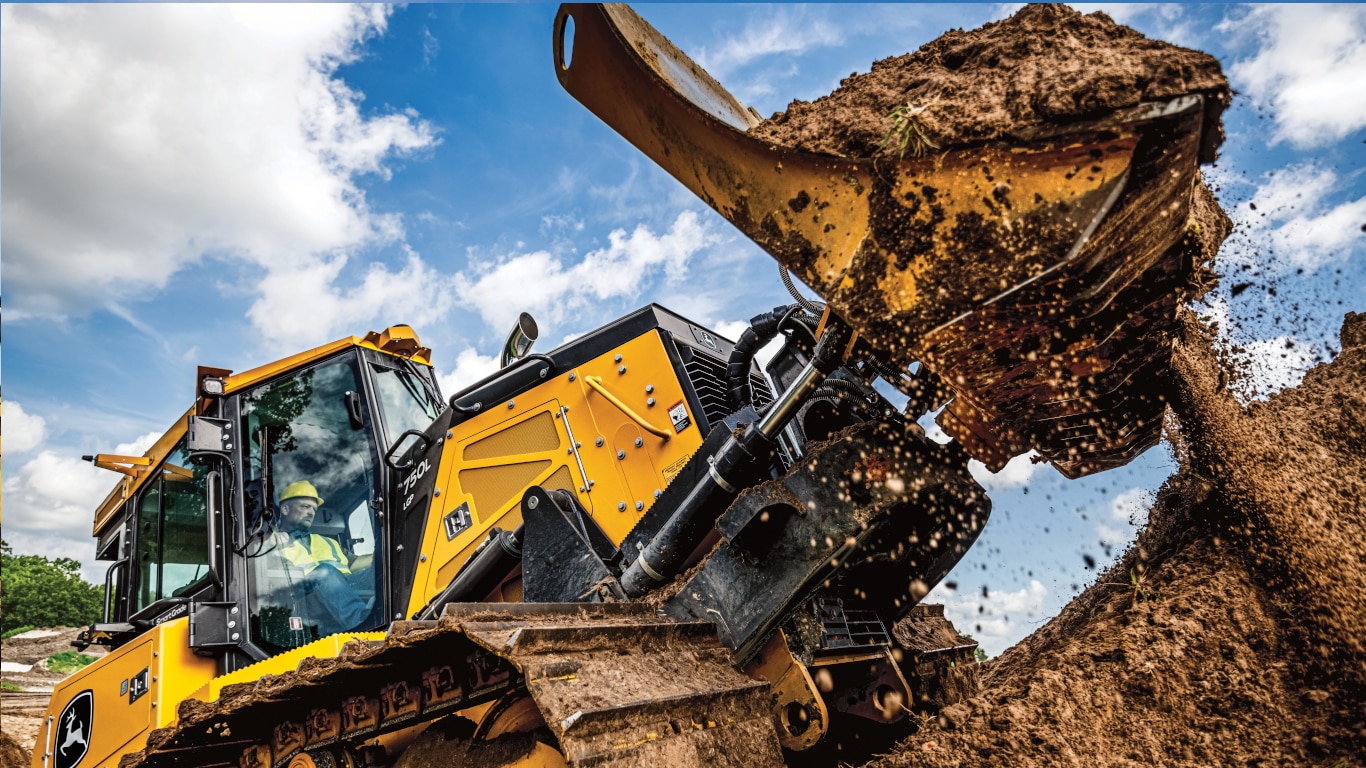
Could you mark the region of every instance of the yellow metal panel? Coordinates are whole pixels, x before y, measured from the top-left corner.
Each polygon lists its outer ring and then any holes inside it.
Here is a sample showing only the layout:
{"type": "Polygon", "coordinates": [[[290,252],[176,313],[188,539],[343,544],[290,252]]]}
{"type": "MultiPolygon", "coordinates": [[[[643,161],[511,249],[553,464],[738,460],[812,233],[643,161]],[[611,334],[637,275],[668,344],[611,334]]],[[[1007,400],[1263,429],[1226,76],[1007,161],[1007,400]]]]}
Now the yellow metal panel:
{"type": "Polygon", "coordinates": [[[519,524],[521,491],[534,484],[571,491],[614,543],[620,543],[654,502],[655,490],[662,490],[704,440],[658,331],[651,330],[572,370],[563,371],[506,404],[497,404],[453,429],[438,470],[437,495],[427,520],[422,551],[429,557],[419,564],[407,615],[414,614],[447,585],[494,526],[510,531],[519,524]],[[473,525],[448,541],[441,519],[463,503],[470,503],[473,525]],[[626,410],[669,433],[666,440],[643,430],[626,410]],[[668,413],[677,405],[686,416],[687,423],[677,430],[668,413]],[[584,382],[595,376],[611,398],[584,382]],[[519,466],[525,475],[516,478],[510,468],[519,466]],[[544,426],[548,417],[554,437],[544,426]],[[495,478],[502,486],[490,491],[495,478]]]}
{"type": "Polygon", "coordinates": [[[547,411],[469,444],[464,449],[463,458],[468,461],[510,456],[521,456],[531,452],[549,451],[559,447],[560,439],[556,431],[551,413],[547,411]]]}
{"type": "Polygon", "coordinates": [[[300,662],[307,658],[332,658],[338,656],[345,645],[353,641],[383,641],[386,632],[358,632],[332,635],[213,679],[209,683],[205,700],[210,702],[217,699],[224,687],[237,683],[252,682],[267,674],[281,674],[296,670],[300,662]]]}
{"type": "Polygon", "coordinates": [[[513,408],[492,408],[456,427],[443,452],[437,474],[437,495],[427,520],[422,551],[429,557],[419,562],[407,615],[416,614],[438,591],[443,590],[494,525],[509,531],[521,523],[520,500],[525,487],[553,482],[576,489],[572,454],[562,447],[569,441],[558,418],[560,402],[548,397],[565,388],[551,381],[519,397],[513,408]],[[447,539],[442,518],[463,503],[470,504],[472,525],[452,539],[447,539]],[[525,448],[517,449],[516,440],[526,438],[525,448]]]}
{"type": "Polygon", "coordinates": [[[52,756],[57,748],[76,749],[81,741],[87,742],[88,750],[79,764],[84,767],[116,766],[122,754],[140,749],[151,729],[163,726],[174,720],[179,702],[211,679],[215,671],[215,660],[193,656],[188,647],[188,617],[164,623],[58,684],[50,701],[48,715],[52,720],[42,743],[34,750],[34,766],[41,766],[43,756],[52,756]],[[88,691],[92,698],[91,717],[87,728],[78,728],[58,721],[67,703],[88,691]],[[146,680],[146,692],[134,699],[139,680],[146,680]]]}
{"type": "Polygon", "coordinates": [[[474,499],[475,509],[497,511],[514,498],[520,499],[525,489],[534,483],[551,464],[551,460],[544,460],[462,470],[457,478],[461,488],[474,499]]]}
{"type": "Polygon", "coordinates": [[[559,468],[556,472],[542,482],[541,486],[549,490],[562,490],[572,493],[576,492],[575,482],[571,475],[568,466],[564,465],[559,468]]]}
{"type": "Polygon", "coordinates": [[[217,662],[215,658],[196,656],[189,645],[189,618],[182,618],[162,625],[152,632],[154,643],[154,670],[150,697],[155,697],[160,703],[154,710],[154,727],[165,727],[176,719],[179,702],[187,698],[211,680],[217,672],[217,662]]]}
{"type": "Polygon", "coordinates": [[[662,470],[689,457],[704,440],[658,332],[650,331],[576,368],[576,393],[563,396],[574,433],[583,446],[581,452],[587,476],[595,482],[589,494],[595,502],[590,508],[596,521],[612,541],[619,543],[653,504],[655,491],[668,486],[662,470]],[[600,385],[633,412],[655,426],[666,428],[671,436],[666,440],[641,430],[634,420],[607,397],[582,381],[588,377],[598,377],[600,385]],[[687,414],[688,425],[676,431],[668,413],[674,406],[681,406],[687,414]],[[635,501],[642,501],[642,509],[636,510],[635,501]],[[641,447],[635,447],[635,438],[641,439],[641,447]],[[596,444],[599,437],[604,440],[601,448],[596,444]]]}

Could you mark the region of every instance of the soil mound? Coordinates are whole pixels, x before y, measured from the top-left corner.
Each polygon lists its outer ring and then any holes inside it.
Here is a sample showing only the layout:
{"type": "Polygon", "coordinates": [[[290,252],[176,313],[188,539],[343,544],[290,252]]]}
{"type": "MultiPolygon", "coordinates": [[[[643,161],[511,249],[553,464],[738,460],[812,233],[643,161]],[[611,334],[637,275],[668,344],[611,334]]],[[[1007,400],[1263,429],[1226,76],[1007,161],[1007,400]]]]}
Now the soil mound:
{"type": "Polygon", "coordinates": [[[1311,371],[1300,386],[1244,408],[1227,392],[1208,333],[1192,319],[1174,358],[1182,383],[1178,411],[1182,468],[1164,487],[1135,546],[1108,572],[1045,627],[990,664],[980,695],[954,706],[876,765],[891,767],[980,765],[1002,760],[1017,766],[1089,765],[1345,765],[1366,751],[1366,576],[1361,567],[1366,553],[1366,349],[1361,340],[1366,317],[1349,314],[1341,336],[1345,346],[1338,358],[1311,371]]]}
{"type": "Polygon", "coordinates": [[[26,768],[28,764],[28,754],[4,732],[0,732],[0,768],[26,768]]]}
{"type": "Polygon", "coordinates": [[[1229,102],[1229,89],[1217,60],[1209,55],[1148,38],[1098,12],[1084,15],[1063,5],[1029,5],[1011,17],[971,31],[953,30],[912,53],[876,61],[868,73],[847,77],[836,91],[813,102],[795,101],[750,132],[773,143],[828,154],[865,158],[877,154],[893,122],[888,117],[893,110],[907,105],[925,136],[941,148],[1011,138],[1040,126],[1055,126],[1146,102],[1201,92],[1209,96],[1206,115],[1208,146],[1213,147],[1223,138],[1217,129],[1219,115],[1229,102]]]}

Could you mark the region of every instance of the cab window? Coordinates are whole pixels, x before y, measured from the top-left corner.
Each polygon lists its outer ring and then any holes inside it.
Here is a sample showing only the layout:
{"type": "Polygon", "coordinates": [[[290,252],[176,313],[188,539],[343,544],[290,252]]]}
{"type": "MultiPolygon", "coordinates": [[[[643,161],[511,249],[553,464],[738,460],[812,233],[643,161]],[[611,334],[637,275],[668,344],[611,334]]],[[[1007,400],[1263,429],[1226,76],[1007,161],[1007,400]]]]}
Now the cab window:
{"type": "Polygon", "coordinates": [[[378,496],[377,455],[370,432],[375,423],[364,410],[358,356],[353,352],[293,373],[244,393],[239,404],[245,445],[244,489],[248,535],[241,552],[247,559],[250,628],[253,642],[270,653],[297,647],[332,633],[376,627],[382,614],[381,564],[376,563],[382,529],[376,522],[373,502],[378,496]]]}
{"type": "Polygon", "coordinates": [[[418,365],[407,361],[371,362],[375,386],[383,413],[386,426],[386,447],[391,446],[404,432],[414,429],[422,431],[429,427],[441,411],[441,400],[430,378],[429,369],[420,369],[418,365]]]}
{"type": "Polygon", "coordinates": [[[154,477],[145,483],[137,502],[134,562],[136,585],[132,609],[134,613],[162,599],[191,594],[208,579],[207,518],[205,488],[206,468],[189,464],[182,441],[154,471],[154,477]]]}

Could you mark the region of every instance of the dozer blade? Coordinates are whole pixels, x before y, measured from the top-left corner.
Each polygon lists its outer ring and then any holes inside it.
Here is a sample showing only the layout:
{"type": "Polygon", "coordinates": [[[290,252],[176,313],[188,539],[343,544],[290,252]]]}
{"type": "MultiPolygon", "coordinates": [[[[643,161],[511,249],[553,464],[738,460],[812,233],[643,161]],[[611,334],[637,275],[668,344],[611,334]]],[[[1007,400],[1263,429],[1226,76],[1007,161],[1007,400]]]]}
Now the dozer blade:
{"type": "MultiPolygon", "coordinates": [[[[532,698],[568,766],[782,766],[782,756],[772,718],[773,699],[766,682],[753,680],[737,669],[709,622],[679,622],[635,604],[451,604],[440,621],[397,622],[382,641],[348,644],[336,658],[305,659],[295,671],[225,688],[214,703],[183,702],[175,725],[151,733],[145,751],[124,756],[120,768],[211,767],[284,768],[301,755],[360,755],[378,738],[523,691],[532,698]]],[[[419,764],[451,764],[441,760],[419,764]]]]}
{"type": "MultiPolygon", "coordinates": [[[[1152,443],[1160,404],[1107,412],[1097,421],[1087,400],[1097,376],[1113,402],[1126,377],[1107,375],[1116,335],[1133,307],[1120,306],[1118,324],[1105,311],[1132,285],[1172,256],[1184,230],[1199,157],[1213,152],[1201,142],[1208,111],[1204,96],[1191,94],[1121,110],[1100,119],[1056,129],[1033,128],[1006,145],[953,148],[925,157],[844,158],[769,144],[746,133],[761,121],[704,71],[625,5],[565,4],[557,16],[554,41],[556,74],[567,91],[819,293],[839,316],[894,364],[925,364],[959,396],[943,424],[972,454],[994,468],[1033,446],[1071,476],[1122,463],[1152,443]],[[1055,422],[1060,413],[1091,424],[1080,436],[1055,422]],[[1036,386],[998,388],[999,383],[1024,377],[1036,386]]],[[[1161,338],[1137,356],[1160,355],[1161,338]]]]}
{"type": "Polygon", "coordinates": [[[573,17],[572,55],[565,64],[563,32],[556,39],[557,73],[566,90],[837,307],[846,321],[888,315],[898,332],[887,343],[918,338],[1075,260],[1081,245],[1121,191],[1136,139],[1131,135],[1068,145],[1046,145],[1033,153],[991,148],[947,152],[933,157],[852,159],[812,154],[769,144],[745,134],[760,121],[711,77],[625,5],[562,5],[557,30],[573,17]]]}

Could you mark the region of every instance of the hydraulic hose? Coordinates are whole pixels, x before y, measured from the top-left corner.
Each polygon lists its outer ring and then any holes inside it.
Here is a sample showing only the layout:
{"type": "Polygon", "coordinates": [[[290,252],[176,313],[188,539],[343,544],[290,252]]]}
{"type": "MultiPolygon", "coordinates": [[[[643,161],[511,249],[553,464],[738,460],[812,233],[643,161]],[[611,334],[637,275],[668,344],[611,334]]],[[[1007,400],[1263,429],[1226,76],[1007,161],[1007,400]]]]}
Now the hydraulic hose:
{"type": "Polygon", "coordinates": [[[439,618],[446,605],[455,602],[480,601],[504,580],[521,561],[525,526],[520,524],[515,531],[509,532],[496,529],[445,589],[414,617],[415,620],[429,620],[439,618]]]}
{"type": "Polygon", "coordinates": [[[727,363],[726,382],[731,405],[738,410],[752,403],[752,394],[749,379],[749,372],[754,358],[758,351],[771,341],[788,324],[794,322],[808,331],[814,342],[814,328],[817,320],[803,313],[799,304],[775,307],[772,311],[755,316],[734,347],[727,363]]]}
{"type": "Polygon", "coordinates": [[[716,520],[740,491],[756,482],[761,461],[769,456],[778,434],[828,375],[839,366],[851,333],[842,323],[831,323],[818,343],[810,361],[790,386],[772,405],[756,424],[751,424],[738,435],[732,434],[715,454],[707,459],[710,466],[636,559],[622,573],[620,583],[627,596],[634,599],[667,582],[680,571],[685,561],[714,525],[716,520]]]}

